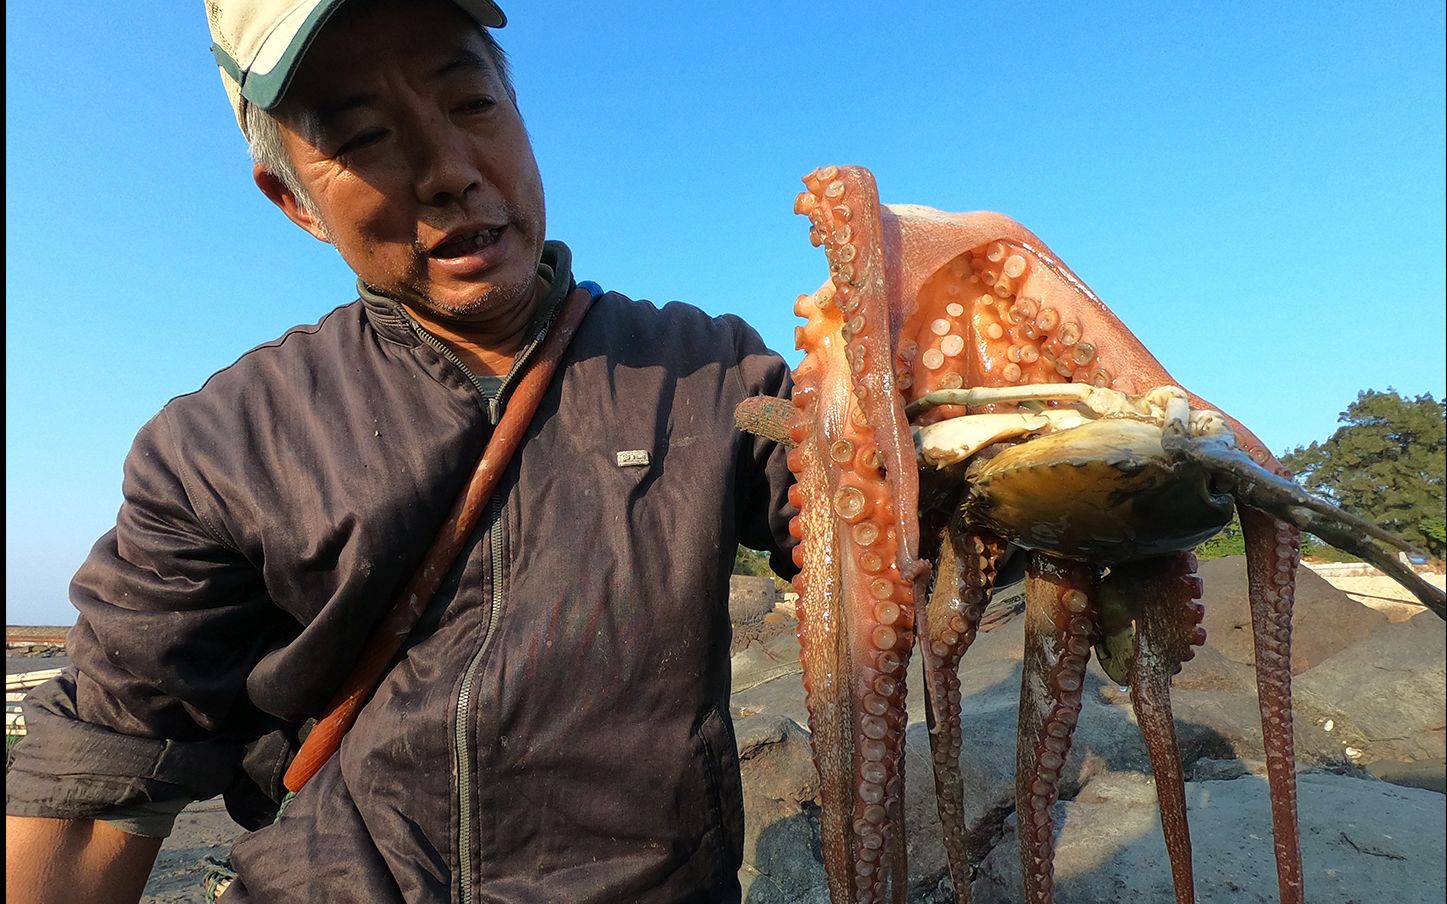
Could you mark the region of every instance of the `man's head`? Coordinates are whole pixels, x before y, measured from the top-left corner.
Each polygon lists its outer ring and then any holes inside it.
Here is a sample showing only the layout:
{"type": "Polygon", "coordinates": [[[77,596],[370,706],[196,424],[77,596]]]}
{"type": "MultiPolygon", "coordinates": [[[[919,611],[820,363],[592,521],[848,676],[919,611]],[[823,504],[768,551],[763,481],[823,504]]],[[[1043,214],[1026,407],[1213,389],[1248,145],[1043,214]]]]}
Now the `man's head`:
{"type": "Polygon", "coordinates": [[[226,65],[225,19],[239,6],[259,8],[279,5],[273,0],[208,0],[222,68],[239,120],[253,148],[255,183],[291,220],[316,237],[332,244],[367,284],[451,320],[480,321],[530,299],[545,228],[541,182],[501,52],[483,24],[502,25],[501,13],[492,4],[454,0],[350,0],[301,6],[326,8],[298,28],[295,12],[268,33],[296,34],[282,51],[263,49],[255,58],[280,59],[262,79],[226,65]]]}

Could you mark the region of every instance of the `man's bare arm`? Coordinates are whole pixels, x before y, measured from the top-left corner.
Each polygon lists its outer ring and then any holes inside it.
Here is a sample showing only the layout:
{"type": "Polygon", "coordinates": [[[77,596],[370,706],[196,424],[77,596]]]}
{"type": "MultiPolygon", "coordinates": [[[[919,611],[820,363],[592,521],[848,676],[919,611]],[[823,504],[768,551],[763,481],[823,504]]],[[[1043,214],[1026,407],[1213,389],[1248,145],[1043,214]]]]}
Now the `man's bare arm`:
{"type": "Polygon", "coordinates": [[[6,816],[6,901],[15,904],[45,904],[84,901],[100,904],[135,904],[140,897],[163,839],[127,834],[104,822],[6,816]]]}

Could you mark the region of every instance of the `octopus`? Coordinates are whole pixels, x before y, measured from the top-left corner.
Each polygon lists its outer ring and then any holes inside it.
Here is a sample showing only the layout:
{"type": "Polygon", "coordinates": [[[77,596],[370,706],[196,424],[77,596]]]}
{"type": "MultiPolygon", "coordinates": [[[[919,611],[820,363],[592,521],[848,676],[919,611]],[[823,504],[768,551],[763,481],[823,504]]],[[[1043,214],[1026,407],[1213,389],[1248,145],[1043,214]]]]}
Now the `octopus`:
{"type": "Polygon", "coordinates": [[[1055,827],[1051,810],[1079,715],[1086,666],[1092,652],[1111,679],[1128,688],[1157,785],[1160,818],[1178,902],[1195,899],[1184,786],[1169,696],[1170,678],[1204,641],[1202,587],[1191,550],[1239,516],[1244,538],[1280,900],[1304,901],[1292,729],[1290,654],[1292,605],[1302,529],[1365,558],[1408,586],[1441,617],[1444,597],[1391,554],[1403,541],[1304,492],[1252,432],[1176,382],[1113,313],[1032,232],[997,213],[952,214],[913,205],[883,206],[867,169],[827,166],[806,176],[794,210],[810,219],[810,240],[826,252],[830,277],[818,291],[797,298],[799,364],[791,400],[756,398],[739,406],[739,425],[789,445],[798,610],[804,685],[820,792],[821,845],[832,904],[903,902],[907,891],[903,782],[906,670],[916,647],[923,660],[924,694],[937,800],[956,901],[970,900],[962,783],[959,668],[977,632],[1003,557],[1014,548],[1026,555],[1025,648],[1018,725],[1016,805],[1024,895],[1033,904],[1052,901],[1055,827]]]}

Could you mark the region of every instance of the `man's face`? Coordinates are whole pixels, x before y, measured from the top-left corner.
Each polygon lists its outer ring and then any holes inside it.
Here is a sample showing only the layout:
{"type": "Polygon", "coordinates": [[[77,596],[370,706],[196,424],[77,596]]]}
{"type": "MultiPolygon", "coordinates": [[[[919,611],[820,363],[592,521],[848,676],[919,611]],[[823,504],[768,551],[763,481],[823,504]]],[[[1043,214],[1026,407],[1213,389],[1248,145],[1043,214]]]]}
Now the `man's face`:
{"type": "Polygon", "coordinates": [[[322,223],[267,191],[300,226],[332,243],[355,272],[372,287],[448,319],[482,324],[532,300],[545,227],[542,185],[523,122],[494,67],[476,25],[451,2],[350,4],[325,26],[306,55],[278,112],[282,141],[322,223]]]}

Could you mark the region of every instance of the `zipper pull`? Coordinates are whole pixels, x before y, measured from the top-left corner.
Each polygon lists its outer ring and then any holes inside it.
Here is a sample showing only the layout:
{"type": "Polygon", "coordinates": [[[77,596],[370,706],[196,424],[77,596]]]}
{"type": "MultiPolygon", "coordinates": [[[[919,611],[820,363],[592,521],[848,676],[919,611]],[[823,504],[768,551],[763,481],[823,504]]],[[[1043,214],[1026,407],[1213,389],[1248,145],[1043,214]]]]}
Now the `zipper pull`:
{"type": "Polygon", "coordinates": [[[492,396],[487,399],[488,420],[490,425],[496,427],[500,421],[501,411],[500,399],[496,396],[492,396]]]}

